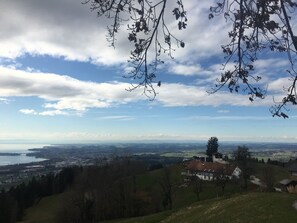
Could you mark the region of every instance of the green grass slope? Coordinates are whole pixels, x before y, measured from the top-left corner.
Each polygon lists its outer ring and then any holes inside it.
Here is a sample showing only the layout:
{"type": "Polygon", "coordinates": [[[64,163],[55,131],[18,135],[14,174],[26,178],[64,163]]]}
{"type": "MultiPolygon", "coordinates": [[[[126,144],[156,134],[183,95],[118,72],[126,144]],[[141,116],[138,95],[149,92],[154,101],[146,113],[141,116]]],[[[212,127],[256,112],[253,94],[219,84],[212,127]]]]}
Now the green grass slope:
{"type": "Polygon", "coordinates": [[[27,209],[25,212],[24,220],[17,223],[56,223],[56,217],[63,205],[63,201],[65,196],[67,196],[67,193],[61,193],[63,194],[54,195],[46,197],[40,200],[40,202],[36,205],[27,209]]]}
{"type": "MultiPolygon", "coordinates": [[[[179,187],[175,189],[173,201],[173,211],[167,211],[142,217],[119,220],[111,221],[107,221],[114,223],[147,223],[168,222],[172,223],[195,222],[213,222],[217,223],[232,222],[267,222],[271,223],[276,222],[297,222],[297,211],[292,206],[293,202],[297,199],[296,195],[281,193],[258,193],[238,194],[240,191],[240,184],[236,184],[228,183],[224,195],[231,198],[225,199],[214,199],[217,195],[217,191],[222,190],[211,183],[203,182],[203,190],[200,197],[201,201],[196,203],[196,196],[191,187],[179,187]]],[[[26,214],[23,221],[18,223],[56,223],[55,216],[57,216],[64,205],[68,192],[63,194],[55,195],[43,198],[37,205],[30,208],[25,211],[26,214]]],[[[162,169],[160,169],[136,176],[136,180],[137,186],[141,189],[153,189],[157,190],[159,186],[157,182],[162,176],[162,169]]],[[[173,182],[179,182],[178,186],[183,180],[181,175],[182,167],[178,165],[171,167],[172,171],[171,176],[173,182]]],[[[274,174],[277,181],[288,177],[289,173],[284,168],[275,166],[271,166],[274,170],[274,174]]],[[[261,178],[263,171],[264,164],[256,164],[254,168],[255,175],[261,178]]]]}
{"type": "Polygon", "coordinates": [[[228,199],[214,199],[197,203],[188,207],[175,212],[164,212],[154,215],[143,217],[123,220],[115,221],[111,221],[114,223],[150,223],[154,222],[171,223],[197,223],[195,222],[204,223],[236,223],[256,223],[260,222],[263,223],[267,222],[272,223],[290,223],[297,222],[297,210],[294,209],[292,205],[297,198],[297,195],[274,193],[249,193],[247,194],[235,196],[228,199]]]}
{"type": "Polygon", "coordinates": [[[265,166],[271,168],[272,170],[272,172],[275,178],[275,183],[277,183],[282,180],[290,178],[290,174],[288,170],[286,168],[274,165],[269,164],[255,163],[254,162],[253,167],[254,175],[259,178],[262,179],[263,175],[263,173],[265,170],[265,166]]]}

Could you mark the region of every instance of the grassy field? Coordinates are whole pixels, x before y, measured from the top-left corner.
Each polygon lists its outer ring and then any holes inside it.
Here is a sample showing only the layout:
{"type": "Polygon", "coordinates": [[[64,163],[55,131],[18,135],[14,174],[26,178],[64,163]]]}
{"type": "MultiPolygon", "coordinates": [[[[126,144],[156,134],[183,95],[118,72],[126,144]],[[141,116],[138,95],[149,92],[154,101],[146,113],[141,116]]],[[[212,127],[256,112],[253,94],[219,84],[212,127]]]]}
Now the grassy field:
{"type": "Polygon", "coordinates": [[[162,212],[157,214],[144,217],[127,219],[126,220],[110,221],[108,223],[150,223],[154,222],[171,223],[197,223],[195,222],[204,223],[218,223],[216,222],[225,223],[235,222],[240,223],[259,223],[257,222],[268,223],[288,223],[297,222],[297,212],[292,205],[295,200],[297,200],[297,196],[291,194],[269,193],[250,193],[246,194],[234,196],[228,199],[215,199],[199,202],[175,212],[162,212]]]}
{"type": "MultiPolygon", "coordinates": [[[[142,217],[119,220],[108,221],[105,223],[155,223],[159,222],[166,223],[181,223],[185,222],[190,223],[200,222],[215,223],[219,222],[222,223],[236,222],[241,223],[255,223],[259,222],[280,223],[278,222],[287,223],[297,222],[297,211],[292,206],[293,202],[297,200],[297,195],[278,193],[248,193],[231,196],[229,199],[224,198],[214,199],[197,202],[184,208],[178,209],[171,211],[166,211],[155,214],[142,217]]],[[[52,196],[42,199],[38,205],[28,209],[27,212],[27,216],[21,223],[55,223],[55,216],[63,203],[63,194],[52,196]]]]}
{"type": "MultiPolygon", "coordinates": [[[[297,222],[297,211],[292,208],[293,200],[297,200],[297,196],[291,194],[269,193],[243,193],[242,189],[238,183],[231,182],[227,183],[225,190],[224,197],[221,197],[221,188],[216,186],[213,182],[203,182],[201,195],[198,203],[196,195],[191,187],[180,187],[183,183],[183,178],[181,174],[182,169],[182,165],[176,165],[171,167],[170,175],[172,180],[176,184],[173,197],[173,211],[166,211],[142,217],[123,220],[108,221],[112,223],[131,223],[142,222],[146,223],[167,222],[198,222],[215,222],[293,222],[297,222]]],[[[24,219],[21,223],[56,223],[55,218],[63,206],[64,201],[67,193],[43,198],[38,205],[32,207],[26,210],[26,214],[24,219]]],[[[164,169],[158,169],[158,170],[147,172],[136,177],[136,183],[138,188],[145,190],[158,190],[159,185],[158,181],[164,176],[164,169]]],[[[289,177],[289,173],[284,168],[272,165],[277,181],[289,177]]],[[[260,178],[266,164],[258,164],[254,165],[254,174],[260,178]]],[[[249,189],[256,192],[256,188],[252,189],[252,184],[249,189]]]]}
{"type": "Polygon", "coordinates": [[[263,174],[263,170],[264,171],[266,170],[263,168],[266,164],[269,168],[272,168],[276,183],[284,179],[286,179],[290,178],[290,174],[287,169],[284,168],[279,166],[267,164],[258,163],[254,163],[253,165],[253,169],[255,175],[261,179],[263,174]]]}
{"type": "Polygon", "coordinates": [[[60,194],[46,197],[40,200],[40,202],[36,205],[26,210],[26,214],[23,221],[17,223],[54,223],[56,222],[55,218],[59,212],[63,205],[63,201],[67,193],[64,193],[60,194]]]}

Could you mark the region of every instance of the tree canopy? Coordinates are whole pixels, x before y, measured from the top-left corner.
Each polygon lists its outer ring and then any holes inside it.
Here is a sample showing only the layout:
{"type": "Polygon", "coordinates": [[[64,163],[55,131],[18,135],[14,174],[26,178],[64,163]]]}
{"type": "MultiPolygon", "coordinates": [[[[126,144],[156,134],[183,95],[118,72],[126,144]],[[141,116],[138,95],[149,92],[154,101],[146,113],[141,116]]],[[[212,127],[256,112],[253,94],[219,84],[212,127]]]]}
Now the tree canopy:
{"type": "Polygon", "coordinates": [[[218,139],[217,137],[212,137],[208,140],[206,153],[208,157],[212,157],[214,154],[218,152],[218,146],[219,148],[218,139]]]}
{"type": "MultiPolygon", "coordinates": [[[[284,95],[281,101],[275,101],[275,105],[270,110],[272,115],[287,118],[287,105],[297,105],[296,85],[297,79],[296,65],[297,53],[297,37],[292,23],[294,14],[297,7],[297,3],[291,0],[217,0],[216,4],[210,7],[209,19],[219,16],[223,17],[226,21],[232,24],[232,29],[228,32],[229,42],[222,46],[222,50],[225,55],[222,73],[218,75],[213,87],[209,92],[214,93],[222,89],[227,89],[231,92],[246,94],[251,102],[257,98],[264,99],[267,93],[263,85],[265,74],[259,74],[256,69],[255,62],[261,58],[274,57],[275,53],[285,55],[290,64],[287,70],[287,76],[290,80],[291,85],[284,90],[284,95]]],[[[117,36],[121,26],[126,25],[128,41],[134,44],[129,61],[133,68],[127,78],[131,79],[132,84],[129,90],[131,91],[137,88],[143,88],[143,92],[150,98],[154,98],[156,94],[155,87],[161,85],[156,73],[158,66],[164,63],[162,55],[166,54],[173,59],[172,53],[176,47],[184,48],[186,43],[174,35],[168,23],[166,15],[170,10],[179,30],[186,30],[188,21],[186,10],[182,0],[178,0],[174,3],[166,0],[86,0],[84,4],[90,4],[92,10],[97,12],[97,16],[105,16],[111,20],[112,24],[108,29],[107,39],[114,48],[117,36]]]]}
{"type": "Polygon", "coordinates": [[[240,162],[238,163],[243,163],[245,164],[251,157],[251,155],[249,151],[249,148],[245,146],[238,146],[237,150],[234,151],[232,155],[235,161],[240,162]]]}
{"type": "Polygon", "coordinates": [[[244,182],[244,186],[247,190],[248,183],[247,183],[252,171],[252,169],[248,162],[251,158],[251,154],[248,147],[244,146],[238,146],[237,150],[233,151],[233,152],[232,156],[235,161],[241,170],[241,177],[243,178],[244,182]]]}

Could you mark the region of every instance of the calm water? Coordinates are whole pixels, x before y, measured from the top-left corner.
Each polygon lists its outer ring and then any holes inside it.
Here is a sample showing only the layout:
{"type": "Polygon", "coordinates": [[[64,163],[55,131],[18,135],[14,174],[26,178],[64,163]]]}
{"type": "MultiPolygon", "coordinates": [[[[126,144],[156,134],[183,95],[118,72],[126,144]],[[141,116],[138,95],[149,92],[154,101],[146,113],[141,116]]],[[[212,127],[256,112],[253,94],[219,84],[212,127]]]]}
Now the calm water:
{"type": "Polygon", "coordinates": [[[35,148],[41,148],[46,145],[42,144],[0,144],[0,153],[21,153],[21,155],[17,156],[0,156],[0,166],[6,165],[19,164],[26,163],[43,161],[44,159],[27,156],[25,155],[30,152],[28,149],[35,148]]]}

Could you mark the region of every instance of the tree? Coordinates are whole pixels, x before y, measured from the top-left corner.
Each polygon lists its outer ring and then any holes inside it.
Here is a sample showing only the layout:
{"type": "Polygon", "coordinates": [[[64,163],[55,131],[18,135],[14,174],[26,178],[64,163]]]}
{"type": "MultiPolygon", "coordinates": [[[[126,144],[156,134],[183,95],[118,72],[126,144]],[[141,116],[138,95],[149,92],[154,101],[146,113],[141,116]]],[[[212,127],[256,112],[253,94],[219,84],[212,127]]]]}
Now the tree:
{"type": "Polygon", "coordinates": [[[172,171],[170,168],[166,167],[167,168],[164,168],[161,178],[159,180],[159,184],[161,188],[162,198],[162,202],[164,209],[168,209],[170,210],[172,209],[173,201],[174,187],[174,183],[172,179],[172,171]]]}
{"type": "Polygon", "coordinates": [[[241,175],[244,181],[244,188],[247,189],[247,182],[251,174],[251,168],[248,162],[250,160],[251,156],[251,155],[248,148],[245,146],[238,146],[237,150],[233,151],[233,158],[241,170],[241,175]]]}
{"type": "Polygon", "coordinates": [[[207,145],[207,149],[206,152],[207,156],[211,158],[215,153],[217,153],[219,145],[218,142],[218,138],[216,137],[211,137],[208,141],[207,145]]]}
{"type": "Polygon", "coordinates": [[[0,193],[0,222],[11,223],[12,223],[16,222],[16,218],[17,206],[16,202],[10,194],[3,189],[2,190],[0,193]]]}
{"type": "MultiPolygon", "coordinates": [[[[173,35],[168,26],[165,19],[167,0],[154,1],[148,0],[92,0],[87,0],[83,3],[91,5],[91,10],[96,11],[98,16],[105,16],[112,20],[112,24],[108,27],[108,35],[107,39],[114,48],[116,40],[116,35],[119,31],[122,25],[126,25],[128,32],[128,40],[134,45],[131,54],[129,61],[133,68],[129,75],[125,76],[126,77],[133,80],[138,80],[138,82],[132,84],[130,91],[143,86],[144,93],[149,97],[155,98],[156,94],[155,89],[153,85],[156,78],[155,72],[158,65],[159,65],[165,62],[160,59],[161,54],[166,54],[172,58],[173,45],[180,47],[185,47],[185,43],[173,35]]],[[[172,12],[177,21],[178,29],[181,30],[186,29],[187,23],[187,19],[182,0],[176,0],[175,7],[172,12]]],[[[161,86],[160,80],[156,85],[161,86]]]]}
{"type": "Polygon", "coordinates": [[[273,166],[269,164],[265,164],[263,169],[262,172],[262,177],[263,181],[266,186],[266,190],[269,191],[274,191],[274,185],[276,180],[275,177],[275,172],[273,166]]]}
{"type": "MultiPolygon", "coordinates": [[[[222,47],[226,62],[222,68],[223,72],[217,79],[216,83],[209,93],[214,93],[223,88],[227,88],[231,92],[235,92],[248,94],[249,100],[253,101],[257,98],[263,99],[266,94],[266,84],[259,82],[264,79],[263,74],[259,76],[255,62],[260,59],[269,57],[274,58],[276,54],[285,55],[290,64],[286,74],[292,84],[285,89],[285,95],[281,101],[275,101],[275,105],[270,110],[273,116],[288,118],[286,105],[297,105],[297,92],[296,88],[297,76],[296,66],[297,52],[297,37],[291,21],[297,7],[297,3],[291,0],[217,0],[217,5],[210,7],[209,19],[219,16],[223,16],[227,22],[232,22],[232,29],[228,34],[230,41],[222,47]],[[231,64],[231,69],[227,68],[226,64],[231,64]]],[[[133,69],[127,77],[133,82],[130,91],[142,87],[145,94],[153,99],[156,95],[155,86],[161,86],[161,82],[157,80],[156,71],[157,67],[165,61],[160,59],[162,54],[167,54],[171,59],[175,47],[185,47],[185,42],[174,36],[168,25],[171,21],[166,20],[165,14],[168,10],[172,11],[172,15],[177,22],[177,26],[180,31],[186,29],[188,20],[186,11],[182,0],[178,0],[174,3],[166,0],[110,0],[106,1],[100,0],[85,0],[84,4],[89,4],[92,10],[97,12],[98,17],[105,16],[111,20],[111,24],[108,28],[108,39],[113,47],[115,46],[116,38],[121,26],[126,26],[128,31],[128,40],[133,44],[129,61],[133,69]],[[169,9],[168,4],[174,4],[169,9]]]]}
{"type": "Polygon", "coordinates": [[[190,177],[190,182],[192,186],[193,190],[193,191],[196,195],[197,201],[201,200],[200,199],[200,194],[202,191],[202,185],[203,181],[198,177],[196,175],[196,174],[190,177]]]}
{"type": "Polygon", "coordinates": [[[223,167],[218,169],[214,175],[214,179],[216,186],[221,187],[222,192],[222,196],[224,196],[225,189],[226,185],[227,184],[229,180],[228,171],[229,167],[228,166],[224,168],[223,167]]]}
{"type": "Polygon", "coordinates": [[[297,37],[291,23],[291,16],[293,16],[297,7],[297,3],[290,0],[238,0],[227,1],[223,0],[217,2],[216,6],[210,8],[209,18],[212,19],[216,15],[223,15],[226,20],[233,22],[233,28],[228,34],[231,41],[222,47],[227,62],[224,65],[224,71],[217,80],[217,84],[213,90],[214,93],[226,85],[231,92],[236,92],[243,91],[248,93],[250,102],[257,98],[265,98],[266,90],[260,87],[259,82],[262,78],[255,69],[255,62],[260,58],[264,58],[269,54],[273,57],[276,55],[272,53],[285,54],[290,64],[287,71],[288,77],[291,81],[291,85],[285,89],[286,95],[281,101],[276,103],[270,110],[273,116],[288,118],[288,116],[282,111],[286,109],[287,104],[297,105],[296,85],[297,79],[296,65],[297,51],[297,37]],[[228,62],[234,63],[233,69],[225,69],[228,62]]]}

